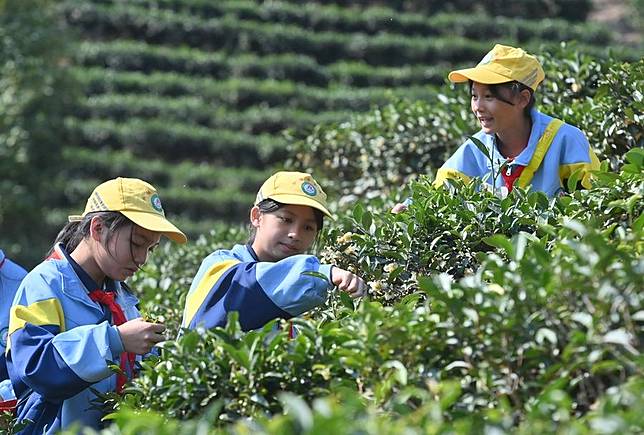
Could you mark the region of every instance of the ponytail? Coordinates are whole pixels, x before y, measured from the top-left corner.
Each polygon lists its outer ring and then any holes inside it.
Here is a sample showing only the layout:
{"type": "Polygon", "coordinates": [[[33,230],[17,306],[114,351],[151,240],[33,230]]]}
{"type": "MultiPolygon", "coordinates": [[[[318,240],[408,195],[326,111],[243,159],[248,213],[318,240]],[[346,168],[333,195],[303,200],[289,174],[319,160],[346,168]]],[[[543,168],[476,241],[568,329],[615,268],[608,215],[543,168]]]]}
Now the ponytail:
{"type": "Polygon", "coordinates": [[[54,243],[45,257],[49,257],[53,252],[57,244],[61,243],[66,252],[72,252],[78,245],[82,239],[82,233],[79,229],[83,221],[73,221],[67,223],[60,231],[56,237],[54,243]]]}
{"type": "Polygon", "coordinates": [[[50,256],[54,251],[56,245],[60,243],[66,252],[70,253],[75,250],[83,239],[89,237],[91,224],[91,220],[95,217],[99,217],[107,230],[107,237],[105,241],[107,244],[115,231],[124,226],[133,224],[130,220],[119,212],[114,212],[108,211],[106,212],[94,212],[86,214],[80,221],[73,221],[66,224],[58,234],[52,246],[47,254],[46,258],[50,256]]]}

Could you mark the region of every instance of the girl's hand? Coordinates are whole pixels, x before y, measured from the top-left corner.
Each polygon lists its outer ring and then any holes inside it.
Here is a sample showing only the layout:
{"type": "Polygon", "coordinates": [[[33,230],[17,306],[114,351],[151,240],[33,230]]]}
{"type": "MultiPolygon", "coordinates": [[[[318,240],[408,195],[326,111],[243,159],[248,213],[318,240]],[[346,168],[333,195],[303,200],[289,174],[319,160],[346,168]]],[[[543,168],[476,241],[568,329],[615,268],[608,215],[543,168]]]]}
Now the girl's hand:
{"type": "Polygon", "coordinates": [[[391,212],[395,214],[397,214],[406,211],[413,202],[412,198],[408,196],[403,202],[399,203],[398,203],[392,208],[391,212]]]}
{"type": "Polygon", "coordinates": [[[341,290],[347,292],[353,299],[365,295],[367,287],[362,278],[353,273],[338,267],[332,267],[331,277],[332,283],[341,290]]]}
{"type": "Polygon", "coordinates": [[[163,324],[146,322],[141,318],[137,318],[117,326],[125,351],[141,355],[149,353],[152,347],[157,343],[166,340],[165,336],[162,334],[166,328],[163,324]]]}
{"type": "Polygon", "coordinates": [[[404,203],[398,203],[392,208],[391,212],[395,214],[397,214],[407,210],[408,206],[404,203]]]}

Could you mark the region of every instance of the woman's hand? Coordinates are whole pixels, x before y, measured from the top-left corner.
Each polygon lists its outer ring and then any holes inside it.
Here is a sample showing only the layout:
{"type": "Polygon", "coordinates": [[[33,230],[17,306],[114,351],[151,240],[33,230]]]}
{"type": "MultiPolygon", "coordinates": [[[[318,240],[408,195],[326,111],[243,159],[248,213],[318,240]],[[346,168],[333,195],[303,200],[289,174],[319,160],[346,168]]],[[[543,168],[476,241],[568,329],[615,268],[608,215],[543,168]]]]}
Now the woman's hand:
{"type": "Polygon", "coordinates": [[[353,273],[338,267],[332,267],[331,277],[332,283],[341,290],[347,292],[353,298],[364,296],[367,292],[367,288],[365,283],[360,277],[353,273]]]}
{"type": "Polygon", "coordinates": [[[157,343],[166,340],[165,336],[162,334],[166,328],[163,324],[146,322],[141,318],[137,318],[117,326],[125,351],[141,355],[149,353],[152,347],[157,343]]]}

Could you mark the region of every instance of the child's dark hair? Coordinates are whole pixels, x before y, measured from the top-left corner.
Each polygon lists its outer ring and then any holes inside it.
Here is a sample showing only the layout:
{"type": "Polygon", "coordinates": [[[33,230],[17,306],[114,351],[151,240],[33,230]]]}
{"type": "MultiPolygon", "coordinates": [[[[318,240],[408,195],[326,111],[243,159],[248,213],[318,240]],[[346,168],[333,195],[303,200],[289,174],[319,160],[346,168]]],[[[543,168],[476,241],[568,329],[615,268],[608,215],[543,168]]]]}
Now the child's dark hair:
{"type": "MultiPolygon", "coordinates": [[[[279,202],[269,198],[270,199],[264,199],[256,205],[261,213],[271,213],[275,212],[281,208],[285,206],[285,204],[279,202]]],[[[317,227],[317,234],[320,234],[320,232],[323,228],[323,219],[324,215],[321,211],[317,209],[312,207],[317,227]]],[[[248,243],[252,244],[254,241],[256,233],[256,228],[251,225],[250,228],[250,235],[248,243]]]]}
{"type": "MultiPolygon", "coordinates": [[[[501,94],[501,89],[508,89],[513,96],[520,94],[524,90],[528,90],[530,93],[530,100],[524,110],[524,116],[530,119],[530,113],[535,103],[534,91],[529,87],[517,81],[512,81],[504,83],[487,85],[492,95],[498,100],[511,105],[515,104],[508,100],[501,94]]],[[[472,91],[473,82],[471,79],[469,82],[470,96],[472,91]]]]}
{"type": "Polygon", "coordinates": [[[133,224],[130,220],[122,214],[118,212],[104,211],[106,212],[93,212],[86,215],[79,221],[73,221],[66,224],[58,234],[53,245],[48,252],[47,257],[51,255],[55,247],[58,243],[62,243],[63,247],[67,253],[71,253],[79,244],[82,240],[90,235],[91,220],[95,217],[99,217],[101,221],[107,229],[106,233],[107,235],[106,244],[110,241],[114,232],[121,228],[133,224]]]}

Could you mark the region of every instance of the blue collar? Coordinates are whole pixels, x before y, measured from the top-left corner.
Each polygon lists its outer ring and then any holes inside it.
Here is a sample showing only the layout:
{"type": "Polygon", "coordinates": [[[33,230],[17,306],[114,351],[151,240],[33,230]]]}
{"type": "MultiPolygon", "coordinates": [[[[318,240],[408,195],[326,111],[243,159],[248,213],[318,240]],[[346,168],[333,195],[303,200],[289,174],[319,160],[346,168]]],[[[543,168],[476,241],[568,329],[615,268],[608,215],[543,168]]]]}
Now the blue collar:
{"type": "Polygon", "coordinates": [[[249,242],[248,244],[247,242],[246,247],[248,251],[255,261],[259,262],[260,261],[256,253],[252,247],[252,246],[249,242]]]}
{"type": "Polygon", "coordinates": [[[78,264],[64,248],[61,244],[60,250],[67,260],[82,283],[86,288],[88,292],[98,289],[115,290],[113,281],[106,277],[105,281],[103,286],[99,286],[87,272],[78,264]]]}

